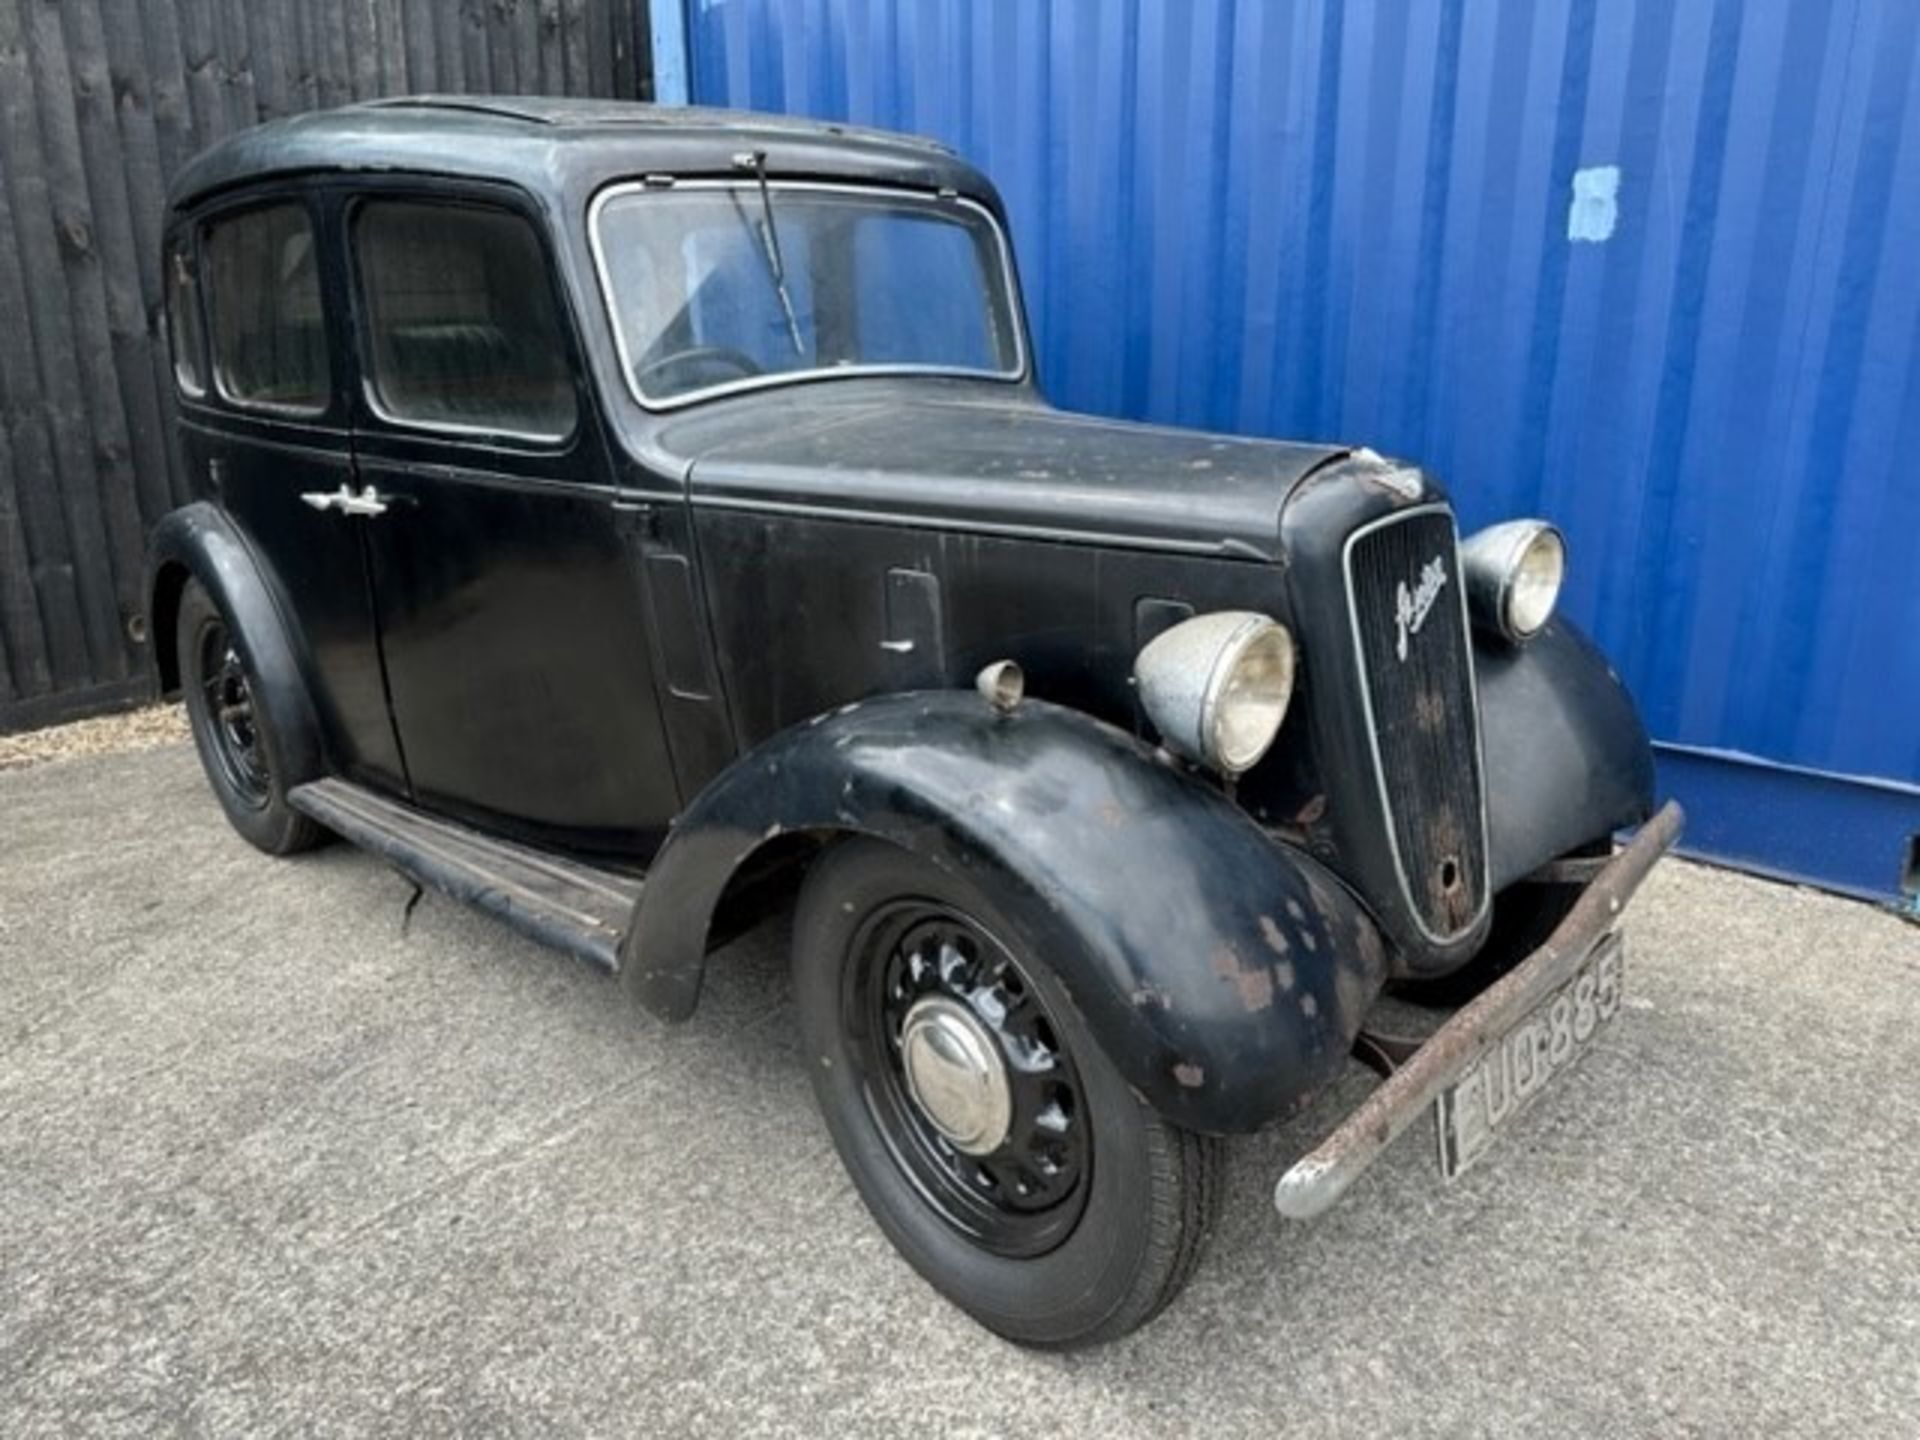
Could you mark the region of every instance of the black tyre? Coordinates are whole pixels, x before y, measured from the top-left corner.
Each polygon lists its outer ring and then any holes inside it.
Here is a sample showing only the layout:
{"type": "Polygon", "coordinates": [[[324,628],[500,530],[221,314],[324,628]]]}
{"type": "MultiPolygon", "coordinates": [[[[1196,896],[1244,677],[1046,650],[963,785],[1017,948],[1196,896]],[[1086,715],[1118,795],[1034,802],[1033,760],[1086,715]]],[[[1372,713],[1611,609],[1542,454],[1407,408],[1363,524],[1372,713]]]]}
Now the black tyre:
{"type": "Polygon", "coordinates": [[[176,628],[177,650],[185,701],[196,747],[209,781],[232,826],[249,842],[269,854],[286,855],[310,848],[327,840],[327,831],[286,805],[288,779],[278,761],[280,750],[267,709],[256,701],[256,688],[241,639],[198,581],[190,580],[182,594],[176,628]]]}
{"type": "Polygon", "coordinates": [[[1221,1142],[1169,1126],[1136,1096],[1103,1054],[1045,962],[1020,947],[990,898],[907,852],[870,840],[852,840],[831,849],[814,868],[801,897],[794,932],[796,1003],[816,1094],[841,1157],[870,1211],[904,1257],[942,1293],[992,1331],[1024,1345],[1066,1348],[1117,1338],[1149,1320],[1185,1286],[1215,1218],[1223,1189],[1221,1142]]]}

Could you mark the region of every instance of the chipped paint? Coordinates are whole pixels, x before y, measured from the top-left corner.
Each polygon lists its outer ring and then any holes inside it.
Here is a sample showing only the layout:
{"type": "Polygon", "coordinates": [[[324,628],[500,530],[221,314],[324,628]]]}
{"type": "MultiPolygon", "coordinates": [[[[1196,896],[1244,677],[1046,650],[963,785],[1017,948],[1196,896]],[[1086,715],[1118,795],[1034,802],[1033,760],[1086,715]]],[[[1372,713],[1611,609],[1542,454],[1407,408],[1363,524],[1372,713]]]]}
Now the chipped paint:
{"type": "Polygon", "coordinates": [[[1289,953],[1289,945],[1284,933],[1276,922],[1270,916],[1263,914],[1259,917],[1259,923],[1265,943],[1278,955],[1284,956],[1289,953]]]}
{"type": "Polygon", "coordinates": [[[1191,1089],[1198,1088],[1205,1083],[1205,1071],[1200,1065],[1190,1062],[1179,1062],[1172,1067],[1173,1078],[1181,1087],[1191,1089]]]}

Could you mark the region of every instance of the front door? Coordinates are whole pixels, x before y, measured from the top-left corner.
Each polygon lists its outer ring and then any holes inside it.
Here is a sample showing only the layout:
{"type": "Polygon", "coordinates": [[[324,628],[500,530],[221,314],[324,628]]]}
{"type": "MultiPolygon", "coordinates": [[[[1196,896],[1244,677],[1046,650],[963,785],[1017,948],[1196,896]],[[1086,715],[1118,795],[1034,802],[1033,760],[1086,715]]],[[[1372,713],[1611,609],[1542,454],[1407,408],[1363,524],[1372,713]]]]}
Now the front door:
{"type": "Polygon", "coordinates": [[[578,350],[538,222],[510,196],[490,191],[398,185],[364,189],[344,212],[361,380],[355,427],[357,482],[370,507],[364,526],[391,704],[417,804],[536,842],[637,858],[656,845],[678,804],[654,691],[642,599],[617,525],[607,448],[577,361],[578,350]]]}

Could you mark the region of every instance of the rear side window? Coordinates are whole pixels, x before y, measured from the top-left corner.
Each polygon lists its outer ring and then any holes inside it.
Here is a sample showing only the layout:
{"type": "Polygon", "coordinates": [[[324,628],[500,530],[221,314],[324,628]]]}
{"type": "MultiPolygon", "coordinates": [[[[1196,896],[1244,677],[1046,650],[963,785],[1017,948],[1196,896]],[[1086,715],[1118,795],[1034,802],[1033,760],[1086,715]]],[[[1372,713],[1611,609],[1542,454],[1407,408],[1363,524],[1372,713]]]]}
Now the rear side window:
{"type": "Polygon", "coordinates": [[[239,405],[317,415],[327,408],[332,390],[315,239],[305,206],[287,202],[252,210],[210,224],[203,247],[211,305],[214,373],[221,393],[239,405]]]}
{"type": "Polygon", "coordinates": [[[204,357],[205,352],[198,281],[190,253],[183,243],[177,241],[168,247],[165,262],[166,308],[176,384],[187,396],[198,397],[205,394],[204,357]]]}
{"type": "Polygon", "coordinates": [[[375,404],[388,418],[427,426],[559,440],[573,430],[576,410],[575,393],[546,260],[536,233],[525,219],[504,211],[449,204],[375,200],[359,207],[354,226],[356,260],[368,338],[368,368],[375,404]]]}

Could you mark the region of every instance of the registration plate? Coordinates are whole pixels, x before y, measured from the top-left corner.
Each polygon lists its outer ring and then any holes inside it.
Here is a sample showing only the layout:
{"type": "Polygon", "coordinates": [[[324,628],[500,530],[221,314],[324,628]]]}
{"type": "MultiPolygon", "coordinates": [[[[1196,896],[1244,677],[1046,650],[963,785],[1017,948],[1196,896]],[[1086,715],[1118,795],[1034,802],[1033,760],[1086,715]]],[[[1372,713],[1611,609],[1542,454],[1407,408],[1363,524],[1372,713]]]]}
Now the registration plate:
{"type": "Polygon", "coordinates": [[[1440,1095],[1436,1110],[1441,1171],[1450,1180],[1476,1161],[1503,1131],[1553,1080],[1577,1063],[1620,1008],[1624,949],[1617,933],[1603,938],[1577,973],[1525,1016],[1440,1095]]]}

